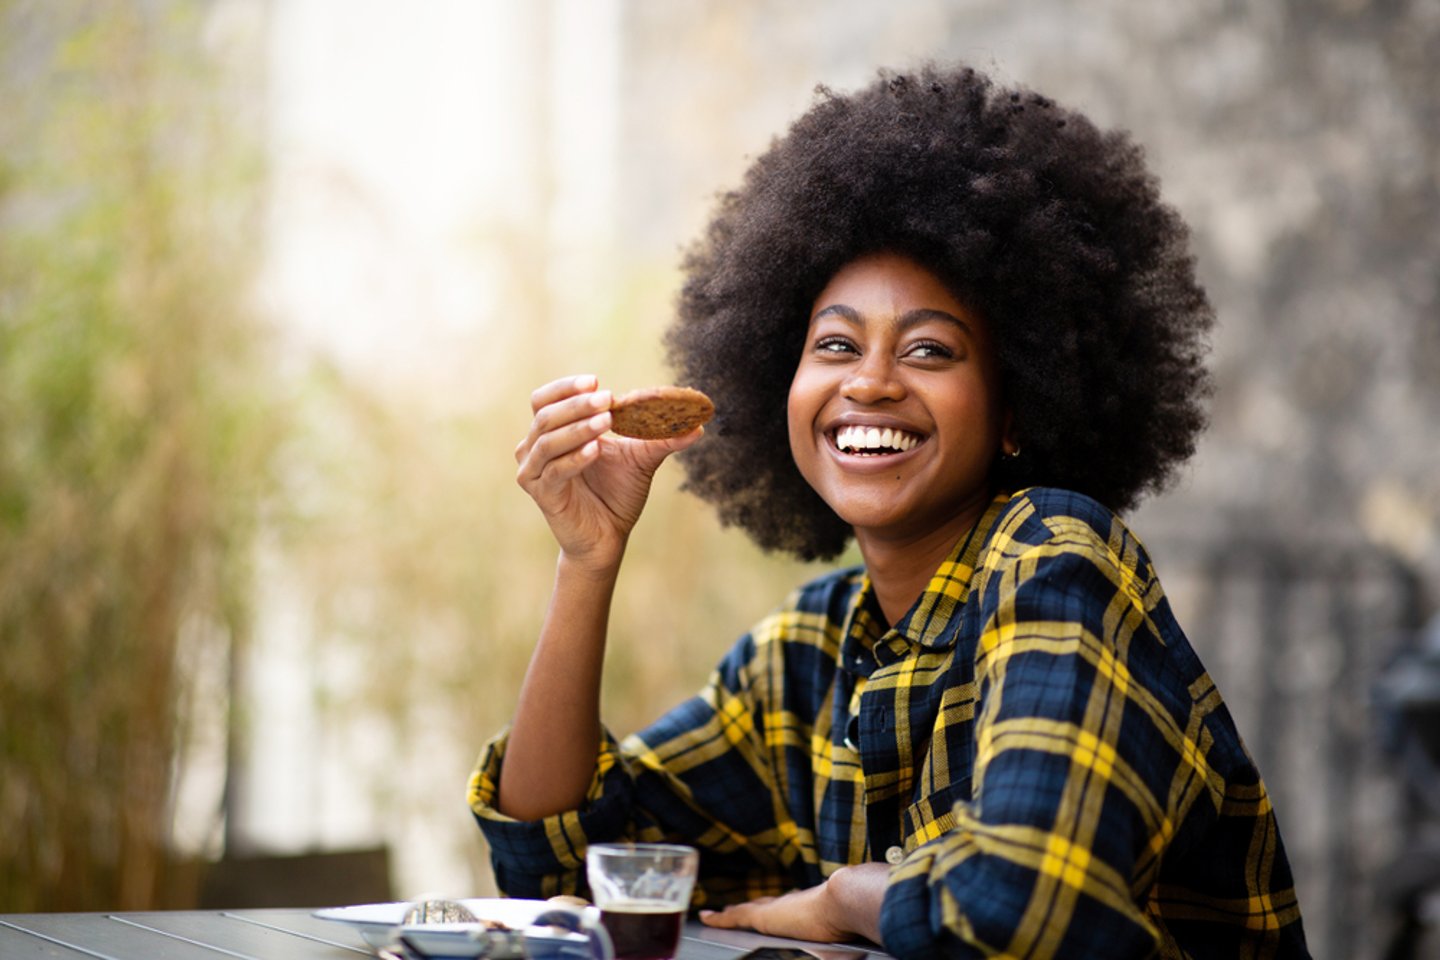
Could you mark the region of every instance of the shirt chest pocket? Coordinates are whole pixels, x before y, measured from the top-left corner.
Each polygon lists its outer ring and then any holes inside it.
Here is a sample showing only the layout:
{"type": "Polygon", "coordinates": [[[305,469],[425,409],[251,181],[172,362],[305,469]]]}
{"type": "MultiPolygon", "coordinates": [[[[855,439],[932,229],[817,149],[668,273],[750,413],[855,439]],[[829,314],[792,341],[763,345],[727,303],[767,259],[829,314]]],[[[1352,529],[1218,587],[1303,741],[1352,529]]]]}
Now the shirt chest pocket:
{"type": "Polygon", "coordinates": [[[946,833],[955,826],[956,818],[954,811],[955,804],[969,800],[971,780],[968,776],[962,781],[955,781],[943,786],[912,804],[904,812],[904,825],[905,845],[907,852],[946,833]]]}
{"type": "Polygon", "coordinates": [[[931,741],[916,783],[916,799],[904,811],[902,824],[906,852],[943,834],[955,826],[954,805],[970,801],[975,752],[974,729],[975,690],[972,683],[949,689],[936,719],[931,741]]]}

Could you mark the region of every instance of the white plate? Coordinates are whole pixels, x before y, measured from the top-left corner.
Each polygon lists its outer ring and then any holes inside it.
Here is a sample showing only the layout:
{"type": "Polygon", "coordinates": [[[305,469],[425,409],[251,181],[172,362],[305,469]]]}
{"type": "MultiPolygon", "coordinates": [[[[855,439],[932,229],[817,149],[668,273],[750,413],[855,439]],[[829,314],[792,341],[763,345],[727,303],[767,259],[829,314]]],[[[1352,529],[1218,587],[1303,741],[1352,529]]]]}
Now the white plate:
{"type": "MultiPolygon", "coordinates": [[[[356,928],[364,940],[373,948],[385,947],[394,943],[401,922],[411,902],[402,901],[320,909],[313,912],[315,917],[344,923],[356,928]]],[[[496,921],[515,931],[522,931],[542,912],[565,907],[548,901],[502,898],[474,898],[459,901],[481,921],[496,921]]],[[[463,923],[417,925],[405,928],[407,935],[420,939],[427,953],[458,957],[478,955],[484,951],[484,946],[470,938],[469,934],[478,925],[463,923]]],[[[583,943],[585,938],[576,936],[576,940],[583,943]]]]}

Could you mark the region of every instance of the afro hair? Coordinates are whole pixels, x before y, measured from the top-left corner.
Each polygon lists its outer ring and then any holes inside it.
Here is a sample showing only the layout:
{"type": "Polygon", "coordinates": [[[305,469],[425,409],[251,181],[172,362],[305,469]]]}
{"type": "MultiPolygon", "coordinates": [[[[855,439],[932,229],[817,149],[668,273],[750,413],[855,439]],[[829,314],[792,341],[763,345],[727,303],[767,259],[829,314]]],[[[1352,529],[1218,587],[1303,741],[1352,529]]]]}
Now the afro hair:
{"type": "Polygon", "coordinates": [[[995,341],[1005,401],[1012,413],[1021,456],[996,461],[995,486],[1012,490],[1038,485],[1070,488],[1121,512],[1164,484],[1195,448],[1211,383],[1203,363],[1214,312],[1196,279],[1186,226],[1165,202],[1139,148],[1124,131],[1101,131],[1085,117],[1029,90],[1002,88],[972,69],[925,66],[912,73],[881,72],[876,82],[848,96],[819,87],[814,105],[751,166],[740,188],[723,195],[705,233],[686,254],[677,314],[665,341],[678,378],[712,396],[718,413],[706,441],[681,454],[687,489],[716,505],[723,522],[741,527],[762,547],[810,559],[836,556],[853,532],[804,481],[790,456],[785,412],[788,389],[802,350],[814,299],[838,269],[862,254],[884,251],[906,254],[933,273],[987,322],[995,341]]]}

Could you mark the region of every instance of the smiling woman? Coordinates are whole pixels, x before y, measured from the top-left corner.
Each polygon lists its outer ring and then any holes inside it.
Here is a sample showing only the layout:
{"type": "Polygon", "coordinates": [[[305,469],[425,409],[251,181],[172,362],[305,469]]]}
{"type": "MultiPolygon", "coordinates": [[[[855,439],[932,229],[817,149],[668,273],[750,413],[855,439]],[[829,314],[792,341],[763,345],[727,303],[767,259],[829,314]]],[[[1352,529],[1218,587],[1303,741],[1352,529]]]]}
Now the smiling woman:
{"type": "Polygon", "coordinates": [[[1145,549],[1117,514],[1164,480],[1193,449],[1208,383],[1201,359],[1211,313],[1185,246],[1185,232],[1130,142],[1027,90],[998,90],[975,71],[931,69],[890,76],[849,97],[829,93],[753,166],[694,251],[669,345],[682,377],[716,400],[714,430],[649,442],[611,435],[610,397],[593,376],[563,378],[534,391],[532,426],[516,451],[519,481],[540,507],[561,549],[553,595],[509,731],[490,741],[470,782],[470,803],[490,842],[498,883],[511,895],[581,891],[585,845],[628,838],[701,847],[696,903],[705,923],[813,940],[875,939],[896,956],[1308,956],[1288,863],[1264,784],[1215,688],[1175,619],[1145,549]],[[690,487],[765,547],[830,557],[854,537],[865,565],[813,579],[739,639],[699,694],[621,743],[600,722],[599,693],[609,610],[627,543],[661,462],[682,449],[690,487]]]}

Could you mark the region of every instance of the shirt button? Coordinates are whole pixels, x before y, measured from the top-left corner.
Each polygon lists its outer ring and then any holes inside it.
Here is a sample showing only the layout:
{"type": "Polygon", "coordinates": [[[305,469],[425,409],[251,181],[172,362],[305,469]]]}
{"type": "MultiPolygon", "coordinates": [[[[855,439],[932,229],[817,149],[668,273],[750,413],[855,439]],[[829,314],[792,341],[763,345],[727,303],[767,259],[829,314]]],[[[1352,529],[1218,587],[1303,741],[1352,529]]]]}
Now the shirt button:
{"type": "Polygon", "coordinates": [[[904,860],[905,854],[903,849],[899,846],[890,846],[885,853],[885,858],[888,863],[893,866],[898,865],[904,860]]]}

